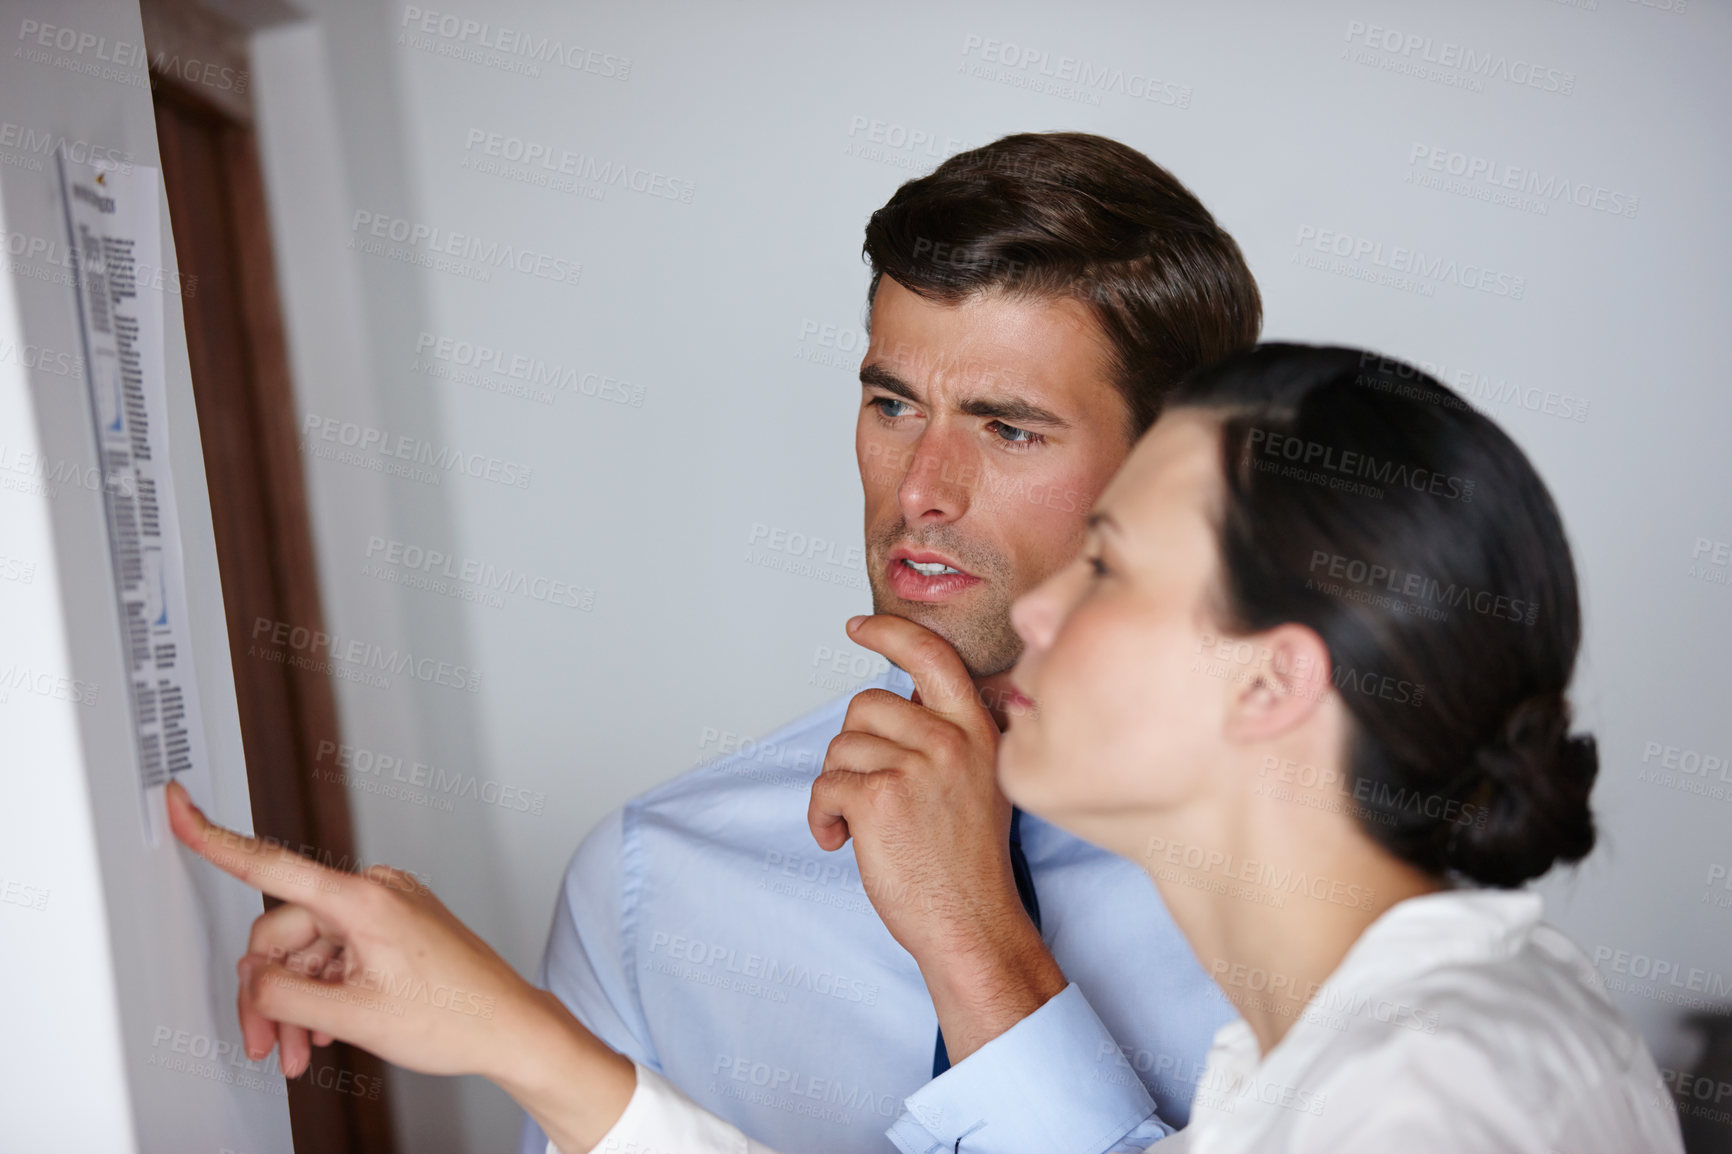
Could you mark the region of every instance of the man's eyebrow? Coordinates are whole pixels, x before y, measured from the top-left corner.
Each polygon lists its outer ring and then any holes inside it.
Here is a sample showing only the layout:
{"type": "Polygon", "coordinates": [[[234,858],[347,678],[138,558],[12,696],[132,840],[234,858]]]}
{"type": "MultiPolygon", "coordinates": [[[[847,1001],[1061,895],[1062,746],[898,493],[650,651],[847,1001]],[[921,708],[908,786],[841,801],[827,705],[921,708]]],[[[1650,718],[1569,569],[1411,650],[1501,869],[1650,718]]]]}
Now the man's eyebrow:
{"type": "MultiPolygon", "coordinates": [[[[967,415],[1001,420],[1017,426],[1032,424],[1058,429],[1070,429],[1070,422],[1045,408],[1022,399],[1011,397],[988,397],[965,400],[958,408],[967,415]]],[[[860,370],[861,385],[881,388],[914,404],[924,404],[915,389],[881,364],[868,364],[860,370]]]]}
{"type": "Polygon", "coordinates": [[[977,398],[964,401],[960,406],[960,410],[968,415],[998,419],[1017,426],[1033,424],[1060,429],[1070,429],[1070,423],[1051,411],[1027,401],[1017,398],[977,398]]]}
{"type": "Polygon", "coordinates": [[[904,399],[917,404],[922,403],[913,388],[881,364],[873,363],[862,366],[859,376],[862,385],[879,387],[904,399]]]}

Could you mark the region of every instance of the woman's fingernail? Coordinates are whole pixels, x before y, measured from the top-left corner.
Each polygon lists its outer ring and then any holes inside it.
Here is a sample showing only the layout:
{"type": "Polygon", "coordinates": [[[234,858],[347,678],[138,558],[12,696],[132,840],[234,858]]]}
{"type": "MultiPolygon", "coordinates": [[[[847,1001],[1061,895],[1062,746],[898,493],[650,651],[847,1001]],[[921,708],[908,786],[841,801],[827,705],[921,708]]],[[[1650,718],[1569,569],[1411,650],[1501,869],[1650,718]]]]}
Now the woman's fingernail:
{"type": "Polygon", "coordinates": [[[178,782],[171,780],[168,787],[179,792],[184,802],[194,815],[204,821],[205,816],[202,810],[192,799],[189,791],[178,782]]]}

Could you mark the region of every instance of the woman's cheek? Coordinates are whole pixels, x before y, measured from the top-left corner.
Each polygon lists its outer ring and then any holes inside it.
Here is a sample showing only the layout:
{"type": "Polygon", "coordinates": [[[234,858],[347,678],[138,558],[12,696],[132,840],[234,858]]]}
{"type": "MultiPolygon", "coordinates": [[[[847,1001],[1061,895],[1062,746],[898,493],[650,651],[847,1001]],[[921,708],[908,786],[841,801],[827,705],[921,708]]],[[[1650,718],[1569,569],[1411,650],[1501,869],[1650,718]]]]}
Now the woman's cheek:
{"type": "Polygon", "coordinates": [[[1054,784],[1053,762],[1041,745],[1041,734],[1035,730],[1036,721],[1029,717],[1013,720],[998,749],[998,775],[1000,787],[1012,804],[1039,814],[1050,811],[1052,799],[1049,795],[1054,784]]]}

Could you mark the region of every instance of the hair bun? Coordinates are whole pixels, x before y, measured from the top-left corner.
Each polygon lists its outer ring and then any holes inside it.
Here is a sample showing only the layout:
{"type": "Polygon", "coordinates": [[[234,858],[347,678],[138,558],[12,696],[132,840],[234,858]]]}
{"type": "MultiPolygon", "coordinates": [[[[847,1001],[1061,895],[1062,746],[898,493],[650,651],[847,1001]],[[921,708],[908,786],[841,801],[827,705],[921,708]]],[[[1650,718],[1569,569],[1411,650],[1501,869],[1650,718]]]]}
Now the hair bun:
{"type": "Polygon", "coordinates": [[[1561,692],[1530,696],[1512,710],[1499,732],[1472,755],[1476,783],[1469,792],[1474,814],[1453,829],[1445,865],[1481,884],[1512,887],[1545,873],[1558,861],[1578,862],[1594,848],[1595,830],[1588,799],[1598,770],[1597,744],[1591,735],[1570,736],[1571,708],[1561,692]]]}

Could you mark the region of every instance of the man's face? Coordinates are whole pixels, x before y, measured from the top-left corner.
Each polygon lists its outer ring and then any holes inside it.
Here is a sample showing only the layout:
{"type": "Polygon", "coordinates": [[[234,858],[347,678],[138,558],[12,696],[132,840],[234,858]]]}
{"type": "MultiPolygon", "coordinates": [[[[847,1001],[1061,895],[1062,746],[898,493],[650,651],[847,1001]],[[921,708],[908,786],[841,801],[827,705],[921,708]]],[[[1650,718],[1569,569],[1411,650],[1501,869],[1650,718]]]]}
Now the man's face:
{"type": "Polygon", "coordinates": [[[1009,669],[1022,649],[1008,618],[1011,602],[1069,561],[1081,545],[1089,508],[1129,451],[1125,405],[1112,382],[1106,338],[1084,306],[1073,300],[1014,299],[991,293],[950,305],[926,300],[886,277],[879,282],[873,306],[870,341],[861,367],[862,401],[855,442],[864,491],[866,553],[875,611],[909,618],[945,637],[977,679],[1009,669]]]}

